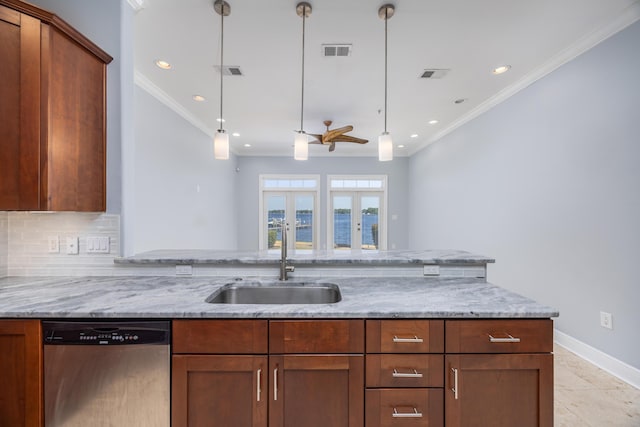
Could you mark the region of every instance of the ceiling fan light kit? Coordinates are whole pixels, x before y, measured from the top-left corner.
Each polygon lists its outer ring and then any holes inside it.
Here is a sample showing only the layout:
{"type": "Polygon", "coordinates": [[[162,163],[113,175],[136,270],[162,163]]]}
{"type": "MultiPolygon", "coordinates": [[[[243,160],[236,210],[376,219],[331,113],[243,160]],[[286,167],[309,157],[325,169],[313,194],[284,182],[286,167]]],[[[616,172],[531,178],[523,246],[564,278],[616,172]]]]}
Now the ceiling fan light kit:
{"type": "Polygon", "coordinates": [[[379,161],[389,161],[393,159],[393,142],[391,136],[387,131],[387,69],[388,57],[387,24],[389,19],[394,15],[395,9],[394,5],[390,4],[385,4],[378,9],[378,16],[385,21],[385,34],[384,67],[384,132],[378,137],[378,153],[379,161]]]}
{"type": "MultiPolygon", "coordinates": [[[[220,120],[219,118],[220,127],[217,131],[214,137],[214,159],[227,160],[229,157],[229,136],[223,128],[224,119],[223,118],[223,73],[220,72],[220,120]]],[[[215,12],[219,14],[221,19],[221,25],[220,70],[224,69],[223,68],[224,38],[224,17],[230,15],[230,4],[223,0],[214,0],[213,4],[215,12]]]]}

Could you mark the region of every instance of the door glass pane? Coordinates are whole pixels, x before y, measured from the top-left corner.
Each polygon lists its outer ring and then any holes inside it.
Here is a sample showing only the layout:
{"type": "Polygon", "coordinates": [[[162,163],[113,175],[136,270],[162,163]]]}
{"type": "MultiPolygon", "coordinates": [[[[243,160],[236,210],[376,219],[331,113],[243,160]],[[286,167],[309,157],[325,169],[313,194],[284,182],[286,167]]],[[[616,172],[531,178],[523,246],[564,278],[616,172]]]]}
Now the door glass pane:
{"type": "Polygon", "coordinates": [[[267,244],[268,249],[281,249],[281,225],[285,217],[285,204],[286,200],[284,195],[266,195],[267,217],[267,244]]]}
{"type": "Polygon", "coordinates": [[[333,196],[333,237],[334,249],[351,249],[352,245],[351,231],[352,217],[352,196],[333,196]]]}
{"type": "Polygon", "coordinates": [[[305,249],[309,250],[313,249],[313,241],[314,197],[311,195],[295,195],[295,248],[303,250],[305,249]]]}
{"type": "Polygon", "coordinates": [[[378,196],[363,195],[361,198],[361,234],[361,250],[377,250],[378,246],[379,230],[378,232],[379,222],[380,197],[378,196]]]}

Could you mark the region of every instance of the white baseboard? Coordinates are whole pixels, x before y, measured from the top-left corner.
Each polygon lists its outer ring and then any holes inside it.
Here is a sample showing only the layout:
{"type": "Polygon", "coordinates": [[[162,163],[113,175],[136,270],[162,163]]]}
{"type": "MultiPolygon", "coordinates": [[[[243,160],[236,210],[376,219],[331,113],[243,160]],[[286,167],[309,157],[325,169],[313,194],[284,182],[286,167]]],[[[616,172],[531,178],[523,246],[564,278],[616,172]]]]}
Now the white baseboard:
{"type": "Polygon", "coordinates": [[[554,328],[554,341],[556,343],[614,376],[640,390],[640,370],[617,359],[597,349],[574,338],[554,328]]]}

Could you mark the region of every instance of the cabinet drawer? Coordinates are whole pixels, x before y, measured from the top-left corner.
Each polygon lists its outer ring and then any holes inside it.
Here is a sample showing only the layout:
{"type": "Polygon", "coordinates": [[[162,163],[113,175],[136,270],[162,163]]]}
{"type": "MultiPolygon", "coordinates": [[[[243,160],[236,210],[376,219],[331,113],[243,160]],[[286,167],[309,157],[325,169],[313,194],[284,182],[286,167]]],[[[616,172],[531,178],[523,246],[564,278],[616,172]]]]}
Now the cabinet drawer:
{"type": "Polygon", "coordinates": [[[443,387],[444,383],[443,371],[444,355],[422,354],[372,354],[366,356],[366,387],[401,387],[405,388],[414,387],[443,387]]]}
{"type": "Polygon", "coordinates": [[[268,350],[268,342],[267,338],[268,326],[267,320],[174,320],[172,324],[173,330],[173,353],[210,354],[266,354],[268,350]]]}
{"type": "Polygon", "coordinates": [[[402,426],[431,427],[444,425],[444,412],[443,389],[368,389],[365,393],[365,427],[392,427],[402,426]]]}
{"type": "Polygon", "coordinates": [[[368,353],[442,353],[444,350],[444,321],[440,320],[368,320],[366,323],[366,329],[367,339],[366,348],[368,353]]]}
{"type": "Polygon", "coordinates": [[[446,321],[446,353],[540,353],[553,351],[553,338],[552,319],[511,319],[509,320],[454,320],[446,321]]]}
{"type": "Polygon", "coordinates": [[[364,320],[279,320],[269,322],[270,339],[269,337],[270,353],[281,354],[330,353],[364,353],[364,320]]]}

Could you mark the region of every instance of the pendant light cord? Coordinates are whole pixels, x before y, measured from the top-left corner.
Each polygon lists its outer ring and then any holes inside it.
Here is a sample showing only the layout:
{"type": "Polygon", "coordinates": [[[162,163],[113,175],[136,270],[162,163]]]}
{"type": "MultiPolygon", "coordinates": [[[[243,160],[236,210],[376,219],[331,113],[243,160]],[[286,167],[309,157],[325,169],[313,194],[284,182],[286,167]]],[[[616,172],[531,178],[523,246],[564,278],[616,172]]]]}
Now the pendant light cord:
{"type": "Polygon", "coordinates": [[[301,92],[301,109],[300,132],[304,132],[303,129],[304,105],[304,87],[305,65],[305,33],[306,11],[306,5],[303,5],[302,22],[302,57],[301,92]]]}
{"type": "Polygon", "coordinates": [[[388,13],[388,9],[389,8],[385,7],[385,86],[384,93],[385,91],[384,108],[384,133],[387,134],[387,33],[388,13]]]}
{"type": "Polygon", "coordinates": [[[221,14],[220,12],[221,20],[221,41],[220,72],[220,126],[219,131],[223,131],[223,69],[224,45],[224,24],[225,4],[224,0],[219,0],[221,5],[221,14]]]}

